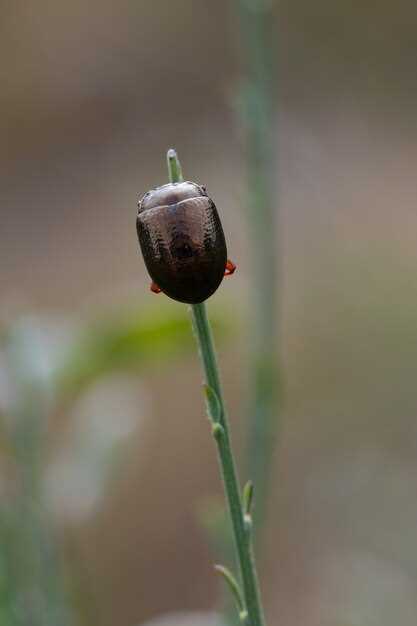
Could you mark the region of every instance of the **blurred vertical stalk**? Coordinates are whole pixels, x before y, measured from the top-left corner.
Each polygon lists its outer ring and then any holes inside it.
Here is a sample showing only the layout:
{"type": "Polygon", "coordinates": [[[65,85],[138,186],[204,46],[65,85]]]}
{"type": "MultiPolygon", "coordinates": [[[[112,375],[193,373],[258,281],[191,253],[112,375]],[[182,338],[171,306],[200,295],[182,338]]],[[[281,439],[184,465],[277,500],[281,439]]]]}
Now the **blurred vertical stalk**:
{"type": "Polygon", "coordinates": [[[239,14],[244,80],[240,96],[240,113],[246,135],[247,173],[247,207],[250,233],[252,279],[250,289],[250,313],[249,416],[249,429],[246,472],[253,480],[256,492],[255,528],[259,537],[265,522],[269,497],[273,454],[276,442],[280,399],[280,381],[277,358],[278,342],[278,301],[277,246],[276,235],[277,201],[275,182],[277,174],[275,107],[275,50],[274,41],[276,37],[272,0],[236,0],[236,6],[239,14]]]}
{"type": "Polygon", "coordinates": [[[8,422],[5,431],[16,471],[15,490],[7,506],[0,510],[0,515],[8,528],[7,567],[9,582],[8,608],[13,618],[9,626],[69,626],[72,621],[72,613],[67,601],[59,557],[57,553],[52,530],[43,507],[43,488],[42,484],[43,462],[46,452],[47,426],[49,410],[49,394],[42,378],[42,351],[37,332],[31,325],[20,322],[11,330],[5,348],[6,362],[15,391],[13,400],[8,408],[8,422]]]}

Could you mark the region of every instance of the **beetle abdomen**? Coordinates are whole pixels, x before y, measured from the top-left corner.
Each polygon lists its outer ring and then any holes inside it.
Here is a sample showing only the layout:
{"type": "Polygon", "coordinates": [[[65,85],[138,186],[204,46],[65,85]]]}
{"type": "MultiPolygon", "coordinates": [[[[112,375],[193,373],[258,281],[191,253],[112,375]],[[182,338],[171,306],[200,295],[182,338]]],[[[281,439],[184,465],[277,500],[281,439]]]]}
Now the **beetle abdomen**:
{"type": "Polygon", "coordinates": [[[215,292],[223,279],[227,257],[225,239],[216,207],[203,188],[192,182],[167,184],[146,194],[140,203],[137,221],[138,236],[147,269],[152,279],[166,295],[181,302],[192,303],[202,302],[215,292]]]}

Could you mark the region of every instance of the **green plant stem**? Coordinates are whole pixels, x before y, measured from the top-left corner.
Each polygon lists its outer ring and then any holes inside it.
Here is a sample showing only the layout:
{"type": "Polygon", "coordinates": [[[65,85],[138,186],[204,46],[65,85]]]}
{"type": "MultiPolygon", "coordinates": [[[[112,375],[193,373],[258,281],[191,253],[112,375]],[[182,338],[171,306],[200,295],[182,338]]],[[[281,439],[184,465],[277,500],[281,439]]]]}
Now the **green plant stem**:
{"type": "Polygon", "coordinates": [[[207,385],[214,390],[220,405],[219,418],[215,424],[213,430],[218,449],[219,458],[227,501],[231,518],[235,543],[240,569],[246,608],[251,626],[261,626],[264,622],[260,599],[259,589],[250,534],[245,527],[241,496],[229,433],[228,421],[221,388],[213,341],[205,304],[201,303],[191,306],[193,325],[197,339],[205,377],[207,385]],[[216,435],[216,423],[221,426],[216,435]]]}
{"type": "MultiPolygon", "coordinates": [[[[207,314],[205,303],[191,305],[191,311],[193,326],[197,340],[204,373],[205,381],[209,391],[214,392],[215,400],[218,404],[217,409],[210,412],[213,425],[213,433],[217,444],[219,460],[230,514],[243,588],[243,596],[250,626],[264,626],[264,619],[260,596],[258,580],[253,552],[251,536],[251,527],[245,521],[245,517],[242,505],[242,499],[231,444],[227,414],[221,386],[219,372],[211,330],[207,314]]],[[[175,151],[170,150],[167,155],[169,175],[171,182],[180,182],[182,178],[181,169],[175,151]]]]}

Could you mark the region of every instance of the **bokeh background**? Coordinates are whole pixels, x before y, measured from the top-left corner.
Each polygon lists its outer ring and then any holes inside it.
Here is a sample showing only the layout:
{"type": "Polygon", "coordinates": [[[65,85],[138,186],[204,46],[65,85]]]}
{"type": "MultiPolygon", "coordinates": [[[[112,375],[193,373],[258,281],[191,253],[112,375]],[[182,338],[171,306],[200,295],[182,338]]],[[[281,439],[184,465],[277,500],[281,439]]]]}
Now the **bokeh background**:
{"type": "MultiPolygon", "coordinates": [[[[177,147],[186,177],[205,183],[218,205],[237,272],[211,300],[236,448],[243,454],[246,430],[245,399],[247,327],[251,318],[251,229],[246,217],[245,139],[236,104],[245,64],[236,5],[218,0],[52,2],[3,0],[0,30],[1,225],[0,230],[0,413],[3,419],[0,449],[0,623],[6,625],[89,624],[135,626],[168,613],[198,611],[202,616],[185,616],[178,624],[215,624],[220,590],[211,565],[218,557],[207,538],[207,526],[221,492],[214,449],[201,397],[201,377],[184,306],[148,292],[148,279],[137,246],[135,220],[137,196],[166,180],[165,151],[177,147]]],[[[417,621],[417,395],[416,184],[417,150],[416,9],[410,2],[320,1],[274,4],[276,100],[272,140],[279,154],[275,167],[280,315],[277,324],[285,392],[260,567],[269,623],[290,626],[410,626],[417,621]]]]}

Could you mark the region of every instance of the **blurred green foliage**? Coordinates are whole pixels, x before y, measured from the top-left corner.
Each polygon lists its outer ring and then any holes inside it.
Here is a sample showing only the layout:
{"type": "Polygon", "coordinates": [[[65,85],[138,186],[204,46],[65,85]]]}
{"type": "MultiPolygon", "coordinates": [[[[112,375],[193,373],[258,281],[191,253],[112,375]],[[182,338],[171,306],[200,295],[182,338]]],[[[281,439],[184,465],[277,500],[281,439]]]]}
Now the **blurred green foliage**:
{"type": "MultiPolygon", "coordinates": [[[[193,347],[193,339],[190,330],[190,322],[183,306],[179,309],[175,306],[173,310],[167,307],[142,313],[138,310],[129,310],[121,314],[99,319],[80,333],[59,372],[58,387],[66,394],[75,394],[99,377],[118,370],[131,371],[143,371],[147,368],[184,354],[193,347]]],[[[225,333],[227,324],[221,316],[217,315],[215,319],[216,330],[221,336],[225,333]]]]}
{"type": "MultiPolygon", "coordinates": [[[[46,442],[51,425],[50,417],[58,407],[68,409],[88,386],[115,372],[146,372],[149,367],[160,365],[185,354],[193,345],[190,323],[184,307],[165,307],[144,312],[134,307],[102,316],[75,329],[51,319],[28,317],[19,319],[3,329],[0,342],[0,396],[0,429],[2,433],[0,463],[8,468],[0,488],[6,494],[0,504],[0,626],[64,626],[78,622],[64,572],[65,568],[55,540],[54,521],[46,504],[45,497],[48,486],[45,480],[49,457],[46,442]]],[[[218,336],[223,337],[229,326],[221,313],[215,316],[218,336]]],[[[84,437],[84,446],[94,445],[94,437],[84,437]]],[[[95,450],[82,450],[89,456],[94,457],[95,450]]],[[[102,471],[106,482],[111,473],[102,471]]],[[[88,465],[82,465],[82,471],[88,471],[88,465]]]]}

